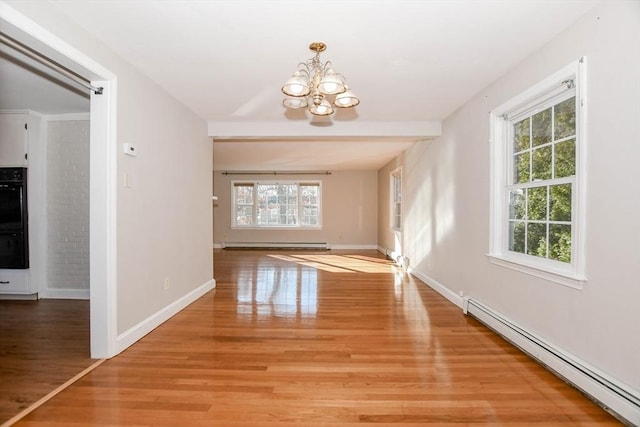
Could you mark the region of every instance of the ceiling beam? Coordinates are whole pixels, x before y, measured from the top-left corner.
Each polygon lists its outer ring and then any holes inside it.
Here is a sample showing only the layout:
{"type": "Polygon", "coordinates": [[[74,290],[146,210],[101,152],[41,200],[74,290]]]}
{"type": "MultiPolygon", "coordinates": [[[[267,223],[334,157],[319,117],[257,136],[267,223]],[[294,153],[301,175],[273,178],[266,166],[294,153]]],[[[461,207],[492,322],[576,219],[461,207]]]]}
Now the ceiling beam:
{"type": "Polygon", "coordinates": [[[316,124],[306,121],[293,121],[284,123],[262,122],[222,122],[208,121],[208,135],[214,138],[226,139],[243,138],[249,139],[254,138],[315,138],[329,137],[333,138],[372,137],[378,138],[383,137],[413,139],[417,140],[424,139],[433,139],[441,135],[441,121],[425,121],[417,122],[413,121],[401,122],[384,121],[366,122],[356,120],[354,121],[333,121],[316,124]]]}

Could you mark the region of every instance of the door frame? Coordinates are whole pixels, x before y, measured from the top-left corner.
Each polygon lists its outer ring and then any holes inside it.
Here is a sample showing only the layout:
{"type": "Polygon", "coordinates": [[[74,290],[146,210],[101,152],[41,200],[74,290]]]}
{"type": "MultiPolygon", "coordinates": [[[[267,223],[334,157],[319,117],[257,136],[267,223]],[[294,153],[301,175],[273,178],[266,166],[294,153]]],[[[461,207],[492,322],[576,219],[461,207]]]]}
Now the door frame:
{"type": "Polygon", "coordinates": [[[3,30],[22,43],[37,50],[37,45],[44,45],[47,49],[46,56],[59,63],[72,64],[70,68],[91,81],[92,86],[103,87],[103,92],[99,95],[91,94],[90,105],[90,294],[90,335],[91,357],[97,359],[113,357],[117,352],[117,187],[117,124],[117,79],[115,74],[101,65],[97,61],[73,47],[4,2],[0,2],[0,22],[3,30]]]}

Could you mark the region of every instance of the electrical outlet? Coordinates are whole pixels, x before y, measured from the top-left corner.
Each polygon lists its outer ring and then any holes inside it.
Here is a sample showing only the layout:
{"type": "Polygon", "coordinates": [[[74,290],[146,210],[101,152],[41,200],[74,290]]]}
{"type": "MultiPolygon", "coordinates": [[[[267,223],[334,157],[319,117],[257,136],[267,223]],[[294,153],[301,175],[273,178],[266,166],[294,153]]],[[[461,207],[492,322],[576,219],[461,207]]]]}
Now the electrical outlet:
{"type": "Polygon", "coordinates": [[[164,290],[168,290],[170,286],[170,281],[168,277],[167,276],[164,280],[164,290]]]}

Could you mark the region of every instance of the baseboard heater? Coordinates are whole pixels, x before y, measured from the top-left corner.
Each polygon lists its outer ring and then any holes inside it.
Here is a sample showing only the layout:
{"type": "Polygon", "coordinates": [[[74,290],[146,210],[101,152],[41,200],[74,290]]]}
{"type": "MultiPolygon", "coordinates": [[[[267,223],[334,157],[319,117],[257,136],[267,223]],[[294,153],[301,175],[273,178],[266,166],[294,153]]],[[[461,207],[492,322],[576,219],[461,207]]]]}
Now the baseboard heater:
{"type": "Polygon", "coordinates": [[[640,425],[640,394],[626,385],[590,366],[573,355],[560,349],[513,322],[498,312],[476,300],[466,297],[463,301],[463,312],[472,316],[533,358],[567,382],[580,390],[617,418],[626,424],[633,425],[640,425]]]}
{"type": "Polygon", "coordinates": [[[324,250],[330,249],[329,244],[325,242],[224,242],[222,246],[225,249],[301,249],[324,250]]]}

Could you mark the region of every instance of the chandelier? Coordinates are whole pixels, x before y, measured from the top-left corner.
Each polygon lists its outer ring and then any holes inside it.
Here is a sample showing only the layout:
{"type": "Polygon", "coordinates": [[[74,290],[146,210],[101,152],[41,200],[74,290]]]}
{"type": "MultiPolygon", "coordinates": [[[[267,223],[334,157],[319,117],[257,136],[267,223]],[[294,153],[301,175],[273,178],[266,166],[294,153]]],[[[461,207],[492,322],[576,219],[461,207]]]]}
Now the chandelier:
{"type": "Polygon", "coordinates": [[[315,53],[314,57],[297,65],[297,69],[280,90],[287,96],[283,101],[283,106],[294,109],[307,108],[310,113],[320,116],[327,116],[334,113],[334,106],[340,108],[349,108],[358,105],[360,101],[345,83],[344,76],[335,72],[330,61],[322,63],[319,56],[326,48],[326,44],[319,42],[310,43],[309,49],[315,53]]]}

